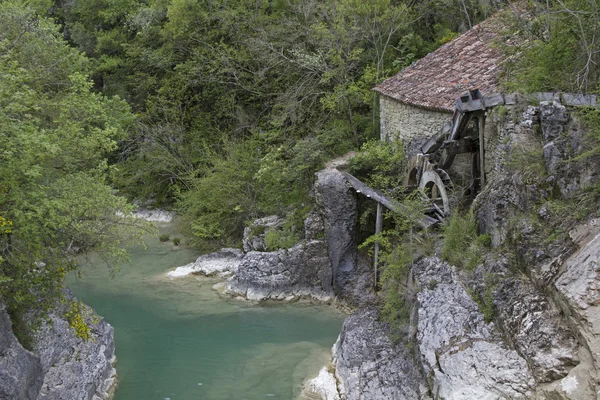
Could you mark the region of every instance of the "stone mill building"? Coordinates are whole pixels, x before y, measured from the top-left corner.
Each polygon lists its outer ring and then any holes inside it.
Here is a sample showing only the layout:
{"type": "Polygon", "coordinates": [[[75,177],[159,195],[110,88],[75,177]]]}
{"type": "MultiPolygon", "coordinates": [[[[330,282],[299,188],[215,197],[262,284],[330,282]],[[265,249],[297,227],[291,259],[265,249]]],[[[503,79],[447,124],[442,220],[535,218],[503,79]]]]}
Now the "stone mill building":
{"type": "Polygon", "coordinates": [[[457,98],[474,89],[479,89],[484,96],[491,96],[498,92],[498,77],[503,56],[502,51],[492,44],[499,36],[499,24],[495,18],[490,18],[429,54],[378,85],[373,89],[380,94],[380,119],[382,140],[402,140],[407,143],[417,139],[427,138],[437,133],[442,125],[452,116],[457,98]]]}

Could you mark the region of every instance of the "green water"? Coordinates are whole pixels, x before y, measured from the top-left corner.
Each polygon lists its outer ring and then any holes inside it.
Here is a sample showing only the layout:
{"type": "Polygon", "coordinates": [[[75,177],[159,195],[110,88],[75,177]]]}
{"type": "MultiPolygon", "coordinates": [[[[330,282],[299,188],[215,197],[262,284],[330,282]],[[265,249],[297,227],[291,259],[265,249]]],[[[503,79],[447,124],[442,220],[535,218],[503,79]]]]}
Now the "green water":
{"type": "MultiPolygon", "coordinates": [[[[228,301],[221,298],[210,288],[217,280],[197,277],[170,280],[163,275],[166,271],[194,260],[198,255],[190,249],[174,247],[171,242],[161,243],[155,239],[147,239],[147,250],[137,248],[131,249],[132,261],[124,265],[114,279],[110,280],[106,269],[99,260],[92,258],[84,268],[81,280],[70,277],[69,285],[77,296],[92,307],[114,326],[119,382],[115,400],[190,400],[295,399],[305,378],[314,377],[330,357],[330,350],[341,328],[343,316],[329,308],[298,304],[262,307],[239,301],[228,301]]],[[[162,232],[170,232],[168,227],[163,227],[162,232]]]]}

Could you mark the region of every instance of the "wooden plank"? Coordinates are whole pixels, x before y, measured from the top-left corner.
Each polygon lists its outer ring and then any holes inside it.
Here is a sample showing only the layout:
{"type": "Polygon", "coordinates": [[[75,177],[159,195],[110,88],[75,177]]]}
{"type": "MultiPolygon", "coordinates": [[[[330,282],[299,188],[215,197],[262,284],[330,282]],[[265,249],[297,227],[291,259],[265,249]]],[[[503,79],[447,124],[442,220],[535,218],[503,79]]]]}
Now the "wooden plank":
{"type": "MultiPolygon", "coordinates": [[[[348,182],[354,189],[376,201],[393,212],[402,213],[408,213],[409,211],[402,205],[390,199],[377,190],[369,187],[358,179],[347,172],[342,172],[342,173],[348,182]]],[[[438,221],[426,215],[421,215],[419,223],[422,227],[427,228],[437,223],[438,221]]]]}
{"type": "Polygon", "coordinates": [[[596,106],[596,96],[594,95],[575,94],[563,93],[562,96],[562,104],[569,106],[596,106]]]}
{"type": "Polygon", "coordinates": [[[463,112],[470,112],[475,111],[482,110],[486,107],[484,107],[484,103],[481,99],[477,99],[475,100],[471,100],[467,103],[463,104],[462,109],[463,112]]]}
{"type": "Polygon", "coordinates": [[[451,120],[447,120],[444,124],[441,129],[428,140],[425,144],[421,146],[421,152],[424,154],[429,154],[435,152],[443,143],[443,141],[446,137],[452,130],[452,124],[451,120]]]}
{"type": "Polygon", "coordinates": [[[485,109],[486,108],[493,107],[499,105],[503,105],[504,103],[504,97],[500,94],[497,95],[489,97],[484,97],[483,101],[485,109]]]}
{"type": "Polygon", "coordinates": [[[480,190],[483,190],[485,183],[485,145],[484,141],[485,135],[485,121],[486,115],[479,116],[479,128],[478,126],[479,133],[479,157],[480,179],[480,190]]]}

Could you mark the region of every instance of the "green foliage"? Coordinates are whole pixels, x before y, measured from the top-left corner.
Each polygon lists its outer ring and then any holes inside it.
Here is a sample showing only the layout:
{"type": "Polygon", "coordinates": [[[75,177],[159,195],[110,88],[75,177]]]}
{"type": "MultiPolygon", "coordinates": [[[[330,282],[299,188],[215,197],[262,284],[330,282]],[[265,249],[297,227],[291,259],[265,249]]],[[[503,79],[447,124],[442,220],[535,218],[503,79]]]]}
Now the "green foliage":
{"type": "Polygon", "coordinates": [[[65,314],[65,316],[70,326],[78,337],[86,341],[90,340],[92,337],[92,329],[89,324],[96,324],[100,321],[98,317],[89,317],[90,309],[82,303],[78,301],[71,301],[69,308],[65,314]]]}
{"type": "Polygon", "coordinates": [[[16,1],[0,2],[0,24],[3,28],[0,38],[0,121],[0,225],[0,296],[4,299],[18,335],[25,343],[30,329],[40,315],[44,315],[62,295],[63,277],[77,267],[73,246],[85,251],[95,251],[111,265],[127,257],[123,247],[129,243],[139,242],[144,231],[150,231],[150,226],[132,217],[132,207],[107,184],[106,177],[111,168],[107,166],[107,155],[116,149],[118,140],[124,137],[134,118],[127,104],[118,98],[109,98],[91,91],[92,83],[87,79],[88,60],[64,42],[58,28],[52,20],[38,17],[36,10],[16,1]]]}
{"type": "Polygon", "coordinates": [[[546,179],[547,175],[545,158],[543,153],[542,146],[527,146],[519,145],[512,148],[506,166],[508,170],[514,173],[518,173],[522,177],[524,182],[529,183],[542,182],[546,179]]]}
{"type": "Polygon", "coordinates": [[[489,280],[491,279],[487,279],[486,289],[483,296],[473,292],[469,292],[474,301],[478,304],[480,312],[483,314],[485,323],[489,323],[492,322],[496,313],[496,309],[493,300],[493,291],[496,285],[489,280]]]}
{"type": "Polygon", "coordinates": [[[576,112],[577,117],[581,120],[583,126],[587,132],[586,137],[585,150],[575,158],[575,161],[587,160],[597,156],[600,154],[600,110],[594,107],[585,107],[581,108],[578,108],[576,112]]]}
{"type": "Polygon", "coordinates": [[[170,240],[170,236],[167,234],[161,234],[159,237],[159,241],[162,242],[166,242],[170,240]]]}
{"type": "Polygon", "coordinates": [[[531,15],[531,18],[514,18],[509,30],[512,34],[516,31],[523,45],[515,47],[507,46],[508,55],[519,55],[511,58],[512,64],[507,66],[507,90],[516,90],[529,92],[542,91],[590,92],[598,90],[599,66],[599,45],[595,39],[598,33],[600,14],[596,2],[584,0],[568,0],[543,4],[533,1],[524,2],[523,5],[531,15]]]}
{"type": "Polygon", "coordinates": [[[304,235],[304,220],[309,210],[309,206],[304,208],[295,208],[287,214],[281,227],[279,228],[269,230],[265,236],[265,243],[267,250],[272,251],[280,249],[288,249],[301,241],[304,235]]]}
{"type": "Polygon", "coordinates": [[[434,279],[430,281],[428,286],[429,290],[435,290],[438,285],[439,285],[439,281],[438,281],[434,279]]]}
{"type": "Polygon", "coordinates": [[[173,238],[173,243],[175,246],[179,246],[181,243],[181,238],[177,237],[173,238]]]}
{"type": "Polygon", "coordinates": [[[489,235],[479,235],[478,232],[475,214],[471,211],[462,216],[457,210],[443,227],[442,232],[443,237],[442,258],[446,261],[453,265],[470,270],[474,269],[481,261],[482,254],[484,250],[491,242],[489,235]]]}
{"type": "Polygon", "coordinates": [[[254,177],[259,165],[260,157],[259,149],[256,142],[230,142],[223,145],[226,154],[223,158],[219,153],[206,149],[209,160],[209,164],[202,172],[199,178],[192,180],[190,190],[181,193],[181,200],[179,204],[179,210],[188,220],[195,237],[207,243],[214,243],[218,245],[234,245],[233,240],[239,240],[246,221],[255,219],[257,215],[257,198],[258,194],[255,190],[254,177]]]}
{"type": "Polygon", "coordinates": [[[281,230],[274,229],[267,232],[264,239],[267,251],[274,251],[280,249],[287,249],[298,243],[300,239],[298,235],[293,232],[281,230]]]}
{"type": "Polygon", "coordinates": [[[401,186],[404,174],[405,164],[405,157],[402,144],[400,143],[382,142],[378,140],[372,140],[363,144],[360,151],[353,157],[349,161],[349,172],[361,179],[368,185],[378,189],[387,191],[401,186]]]}
{"type": "Polygon", "coordinates": [[[404,338],[408,328],[411,303],[415,294],[414,289],[407,283],[409,273],[413,260],[422,254],[424,245],[428,247],[427,231],[422,231],[419,225],[419,217],[423,211],[423,204],[417,193],[405,197],[401,203],[405,211],[398,214],[389,212],[387,216],[393,219],[393,228],[384,231],[378,235],[373,235],[360,245],[361,249],[366,248],[371,249],[375,242],[379,243],[380,249],[379,255],[381,272],[378,284],[384,294],[385,300],[381,311],[382,319],[390,324],[392,339],[397,342],[404,338]]]}

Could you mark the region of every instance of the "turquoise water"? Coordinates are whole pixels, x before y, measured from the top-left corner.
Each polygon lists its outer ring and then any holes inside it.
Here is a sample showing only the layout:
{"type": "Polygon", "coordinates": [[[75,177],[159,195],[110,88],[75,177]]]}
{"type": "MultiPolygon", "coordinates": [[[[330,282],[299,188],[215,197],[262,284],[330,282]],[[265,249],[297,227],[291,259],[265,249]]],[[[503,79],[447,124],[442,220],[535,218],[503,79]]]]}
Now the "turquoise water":
{"type": "MultiPolygon", "coordinates": [[[[198,255],[192,250],[173,246],[172,242],[164,243],[150,238],[146,240],[147,249],[137,248],[131,249],[132,261],[122,266],[114,279],[109,279],[107,270],[98,259],[91,258],[84,268],[80,280],[70,276],[69,285],[79,298],[91,306],[115,328],[116,349],[119,384],[115,400],[190,400],[293,399],[298,396],[303,381],[316,375],[321,367],[328,362],[331,348],[341,327],[344,316],[329,308],[298,304],[261,307],[238,301],[221,299],[211,288],[217,279],[194,277],[170,280],[163,275],[170,269],[193,261],[198,255]]],[[[162,227],[162,232],[172,233],[168,227],[162,227]]]]}

